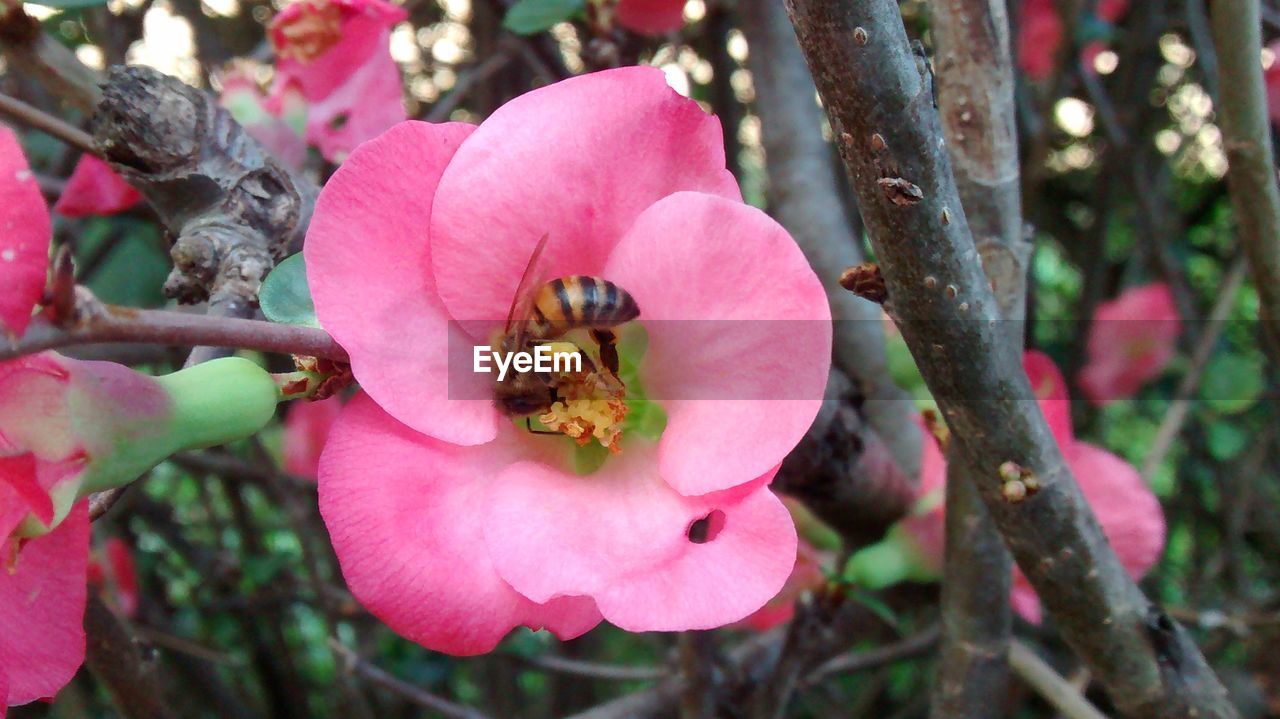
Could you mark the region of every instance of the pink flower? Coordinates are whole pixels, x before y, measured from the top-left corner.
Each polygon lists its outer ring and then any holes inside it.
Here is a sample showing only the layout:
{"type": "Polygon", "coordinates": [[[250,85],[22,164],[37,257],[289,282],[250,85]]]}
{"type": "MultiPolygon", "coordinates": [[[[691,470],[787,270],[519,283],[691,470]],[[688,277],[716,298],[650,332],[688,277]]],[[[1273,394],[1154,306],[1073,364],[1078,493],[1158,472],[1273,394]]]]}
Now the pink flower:
{"type": "Polygon", "coordinates": [[[45,286],[51,230],[50,218],[38,186],[28,166],[16,137],[10,130],[0,126],[0,226],[0,287],[4,288],[0,293],[0,333],[18,336],[25,331],[35,306],[40,300],[45,286]]]}
{"type": "MultiPolygon", "coordinates": [[[[0,363],[0,617],[6,618],[5,631],[0,632],[0,686],[7,685],[8,706],[52,695],[72,677],[83,657],[84,639],[80,621],[85,599],[88,546],[87,504],[77,500],[91,492],[125,484],[176,451],[222,443],[254,432],[273,417],[278,390],[268,374],[246,359],[219,359],[163,378],[151,378],[114,363],[72,360],[47,352],[0,363]]],[[[115,578],[123,591],[130,581],[120,568],[115,578]]]]}
{"type": "Polygon", "coordinates": [[[77,217],[95,215],[106,216],[120,213],[133,207],[143,200],[143,196],[111,169],[107,163],[92,155],[86,154],[81,157],[52,210],[66,217],[77,217]]]}
{"type": "MultiPolygon", "coordinates": [[[[304,251],[320,323],[347,349],[363,392],[344,408],[320,460],[319,503],[347,582],[361,603],[399,632],[433,649],[462,655],[490,651],[513,626],[546,627],[562,637],[579,636],[603,618],[632,631],[714,627],[745,618],[778,593],[796,561],[795,529],[785,508],[765,485],[816,415],[828,372],[831,328],[823,289],[789,235],[766,215],[746,205],[725,166],[719,123],[666,86],[659,69],[632,67],[580,76],[530,92],[499,109],[481,125],[404,123],[357,149],[321,192],[304,251]],[[545,279],[575,274],[599,275],[632,294],[648,341],[625,401],[631,413],[666,414],[659,438],[623,424],[622,449],[587,476],[573,473],[574,442],[535,434],[496,411],[491,377],[470,372],[473,346],[488,346],[503,325],[531,251],[545,234],[545,279]]],[[[623,334],[624,359],[638,348],[623,334]]]]}
{"type": "Polygon", "coordinates": [[[827,581],[822,566],[823,557],[820,552],[807,541],[799,539],[795,564],[780,593],[770,600],[761,608],[740,622],[739,626],[763,633],[794,618],[796,603],[803,594],[821,587],[827,581]]]}
{"type": "Polygon", "coordinates": [[[306,159],[306,145],[303,139],[307,118],[306,101],[296,83],[289,83],[280,91],[275,102],[270,104],[254,76],[254,67],[246,61],[234,61],[217,76],[221,88],[219,102],[245,130],[277,159],[289,168],[297,169],[302,167],[306,159]]]}
{"type": "Polygon", "coordinates": [[[119,537],[111,537],[105,541],[99,551],[95,551],[89,559],[88,570],[88,583],[100,592],[104,600],[117,611],[127,617],[136,617],[139,600],[139,590],[136,569],[131,551],[127,543],[119,537]]]}
{"type": "MultiPolygon", "coordinates": [[[[1056,66],[1058,54],[1064,39],[1064,29],[1053,0],[1024,0],[1016,42],[1019,66],[1032,81],[1040,81],[1051,75],[1056,66]]],[[[1099,21],[1113,25],[1127,13],[1130,0],[1099,0],[1096,9],[1096,16],[1099,21]]],[[[1086,71],[1092,72],[1094,59],[1106,46],[1103,42],[1095,41],[1086,44],[1082,49],[1081,58],[1086,71]]]]}
{"type": "Polygon", "coordinates": [[[300,477],[316,479],[320,455],[332,427],[342,408],[341,397],[333,396],[324,400],[311,402],[307,401],[295,402],[290,405],[284,424],[283,453],[283,463],[285,471],[300,477]]]}
{"type": "Polygon", "coordinates": [[[1019,64],[1025,74],[1033,81],[1043,80],[1051,74],[1055,67],[1057,52],[1063,37],[1063,27],[1052,0],[1024,0],[1017,38],[1017,51],[1019,64]]]}
{"type": "MultiPolygon", "coordinates": [[[[1165,525],[1161,506],[1135,468],[1114,454],[1074,438],[1070,416],[1070,403],[1062,375],[1049,356],[1030,350],[1024,356],[1024,367],[1039,400],[1039,405],[1074,477],[1122,564],[1133,578],[1139,579],[1155,564],[1164,547],[1165,525]]],[[[925,437],[920,492],[936,503],[927,513],[908,522],[907,526],[928,560],[942,566],[944,507],[941,500],[945,483],[946,463],[935,442],[925,437]]],[[[1020,570],[1014,570],[1011,604],[1018,613],[1029,621],[1040,623],[1041,607],[1035,592],[1020,570]]]]}
{"type": "Polygon", "coordinates": [[[616,15],[618,24],[635,32],[650,35],[660,35],[680,30],[684,24],[684,10],[685,0],[620,0],[617,6],[616,15]]]}
{"type": "Polygon", "coordinates": [[[1268,49],[1273,53],[1274,60],[1264,72],[1264,79],[1268,100],[1268,113],[1272,124],[1280,124],[1280,39],[1268,45],[1268,49]]]}
{"type": "Polygon", "coordinates": [[[269,35],[277,53],[276,77],[268,106],[277,114],[282,114],[290,93],[299,91],[309,104],[305,136],[329,161],[340,162],[358,145],[406,118],[400,73],[389,52],[391,27],[408,17],[404,10],[383,0],[297,0],[275,17],[269,35]]]}
{"type": "Polygon", "coordinates": [[[1181,331],[1181,323],[1169,286],[1161,281],[1127,290],[1111,301],[1102,303],[1096,308],[1087,341],[1088,359],[1079,376],[1081,388],[1088,399],[1098,405],[1133,396],[1144,384],[1162,373],[1175,353],[1177,339],[1181,331]]]}
{"type": "MultiPolygon", "coordinates": [[[[89,542],[87,502],[80,502],[66,520],[49,534],[23,543],[19,553],[16,539],[0,538],[0,556],[5,558],[0,571],[0,617],[5,617],[5,630],[0,633],[0,717],[6,706],[14,706],[53,696],[72,679],[84,659],[85,639],[82,621],[86,597],[86,570],[89,542]]],[[[9,515],[4,484],[4,470],[0,468],[0,516],[9,515]]]]}

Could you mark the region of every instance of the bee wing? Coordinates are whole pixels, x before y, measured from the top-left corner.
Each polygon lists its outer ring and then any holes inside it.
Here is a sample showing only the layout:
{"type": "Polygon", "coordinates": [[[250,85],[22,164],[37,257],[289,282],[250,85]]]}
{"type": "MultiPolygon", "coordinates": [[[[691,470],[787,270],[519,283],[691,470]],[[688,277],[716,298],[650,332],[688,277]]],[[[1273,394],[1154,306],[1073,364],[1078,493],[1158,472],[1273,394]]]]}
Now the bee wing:
{"type": "MultiPolygon", "coordinates": [[[[545,247],[548,241],[549,234],[544,234],[538,242],[533,251],[515,290],[503,332],[509,334],[515,322],[520,322],[519,340],[523,340],[524,326],[530,316],[534,294],[533,290],[539,285],[538,280],[541,274],[539,264],[545,247]]],[[[518,340],[516,345],[518,348],[521,344],[518,340]]]]}

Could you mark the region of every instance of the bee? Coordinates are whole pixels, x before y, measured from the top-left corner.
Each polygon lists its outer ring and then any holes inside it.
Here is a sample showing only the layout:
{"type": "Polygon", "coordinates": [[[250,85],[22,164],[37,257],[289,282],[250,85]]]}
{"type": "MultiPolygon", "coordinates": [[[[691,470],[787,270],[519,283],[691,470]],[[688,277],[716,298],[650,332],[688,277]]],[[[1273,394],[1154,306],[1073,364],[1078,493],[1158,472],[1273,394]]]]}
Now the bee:
{"type": "MultiPolygon", "coordinates": [[[[515,291],[499,346],[501,353],[528,352],[536,344],[557,339],[576,329],[587,329],[599,348],[600,359],[605,369],[616,377],[619,369],[615,328],[638,317],[641,312],[633,297],[618,285],[599,277],[572,274],[538,284],[536,267],[548,240],[548,235],[543,235],[534,249],[515,291]]],[[[494,383],[496,403],[500,411],[512,417],[533,415],[547,411],[557,400],[555,377],[549,373],[532,371],[513,371],[506,379],[494,383]]]]}

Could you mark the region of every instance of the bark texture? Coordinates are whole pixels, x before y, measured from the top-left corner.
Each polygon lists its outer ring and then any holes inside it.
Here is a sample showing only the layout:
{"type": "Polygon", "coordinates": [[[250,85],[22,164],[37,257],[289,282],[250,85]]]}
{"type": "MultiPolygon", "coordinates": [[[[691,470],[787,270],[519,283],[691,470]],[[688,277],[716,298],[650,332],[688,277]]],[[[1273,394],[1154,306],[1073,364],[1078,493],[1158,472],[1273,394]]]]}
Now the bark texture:
{"type": "Polygon", "coordinates": [[[761,139],[765,150],[770,212],[796,240],[826,288],[835,324],[834,363],[853,383],[853,390],[861,399],[866,433],[879,435],[866,443],[883,442],[911,482],[918,476],[921,437],[915,426],[913,402],[893,381],[887,365],[881,307],[842,289],[838,281],[844,269],[863,262],[861,228],[852,225],[844,213],[832,146],[821,134],[823,114],[815,99],[815,88],[783,7],[777,0],[744,0],[739,4],[743,31],[752,50],[747,56],[756,94],[754,109],[761,121],[761,139]]]}
{"type": "MultiPolygon", "coordinates": [[[[1004,0],[934,0],[931,4],[935,57],[937,102],[961,201],[1002,317],[1006,343],[1018,349],[1022,347],[1027,265],[1031,246],[1023,239],[1013,76],[1007,11],[1004,0]]],[[[946,544],[941,603],[943,638],[931,710],[934,719],[974,719],[1001,716],[1009,681],[1007,659],[1012,624],[1010,611],[1011,559],[977,491],[982,475],[953,450],[949,457],[946,496],[946,544]]]]}
{"type": "Polygon", "coordinates": [[[91,125],[94,138],[113,168],[145,195],[174,239],[171,254],[175,266],[165,286],[166,295],[187,303],[210,301],[211,312],[240,317],[252,313],[261,281],[279,259],[300,248],[319,189],[307,179],[287,172],[219,106],[203,92],[147,67],[112,67],[91,125]]]}

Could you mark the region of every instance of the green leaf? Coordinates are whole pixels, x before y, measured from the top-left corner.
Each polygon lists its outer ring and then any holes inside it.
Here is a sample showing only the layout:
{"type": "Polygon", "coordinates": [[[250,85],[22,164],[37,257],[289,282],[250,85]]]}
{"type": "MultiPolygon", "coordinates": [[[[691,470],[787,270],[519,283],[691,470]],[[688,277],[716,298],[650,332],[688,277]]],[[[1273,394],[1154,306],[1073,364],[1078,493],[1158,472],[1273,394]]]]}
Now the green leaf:
{"type": "Polygon", "coordinates": [[[1210,453],[1219,461],[1227,461],[1235,457],[1244,450],[1250,438],[1249,434],[1235,424],[1229,423],[1224,420],[1206,423],[1206,438],[1210,453]]]}
{"type": "Polygon", "coordinates": [[[531,35],[548,29],[557,23],[565,21],[584,8],[584,0],[519,0],[507,13],[503,22],[505,28],[519,35],[531,35]]]}
{"type": "Polygon", "coordinates": [[[33,4],[60,9],[84,8],[105,5],[108,0],[35,0],[33,4]]]}
{"type": "Polygon", "coordinates": [[[1212,410],[1223,415],[1239,414],[1254,405],[1264,390],[1263,368],[1260,362],[1244,355],[1230,354],[1217,357],[1206,368],[1202,384],[1201,395],[1212,410]]]}
{"type": "Polygon", "coordinates": [[[263,282],[259,295],[260,307],[268,319],[278,323],[319,327],[308,283],[303,257],[301,253],[289,257],[279,263],[263,282]]]}

